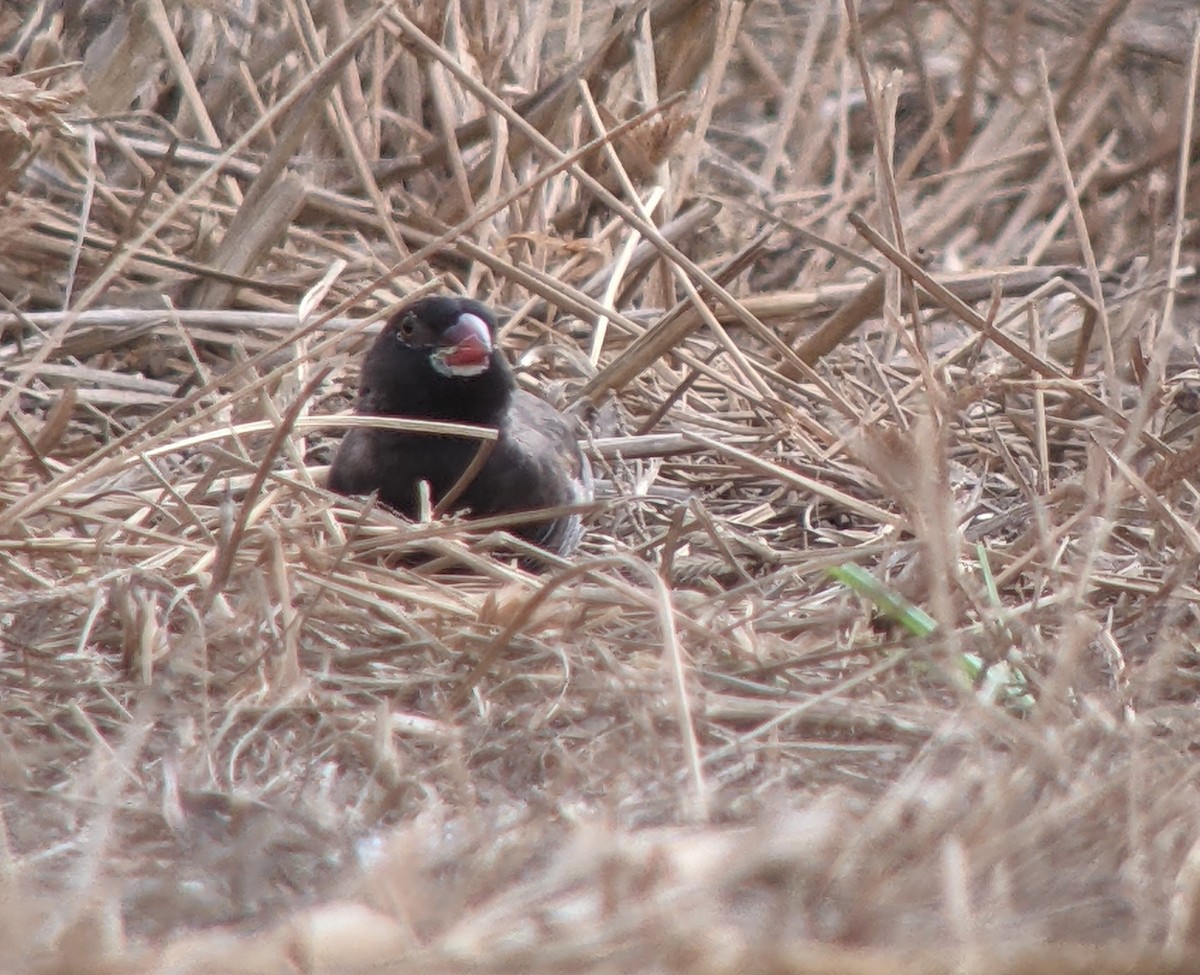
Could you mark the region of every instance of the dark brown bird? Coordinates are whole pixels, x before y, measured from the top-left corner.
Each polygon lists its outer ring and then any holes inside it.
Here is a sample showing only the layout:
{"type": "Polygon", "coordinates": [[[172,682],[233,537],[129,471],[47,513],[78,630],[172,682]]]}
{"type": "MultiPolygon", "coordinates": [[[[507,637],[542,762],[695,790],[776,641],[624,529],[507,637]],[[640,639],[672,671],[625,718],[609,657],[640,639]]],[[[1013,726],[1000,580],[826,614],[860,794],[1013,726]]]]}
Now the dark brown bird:
{"type": "MultiPolygon", "coordinates": [[[[492,311],[477,301],[454,297],[428,297],[400,310],[387,323],[364,358],[356,413],[466,423],[497,427],[499,437],[486,462],[454,504],[480,516],[526,511],[592,501],[594,488],[590,464],[578,447],[572,424],[548,403],[519,388],[509,366],[494,341],[496,321],[492,311]]],[[[434,505],[457,483],[479,449],[479,440],[369,428],[354,428],[343,439],[330,470],[329,488],[342,494],[366,494],[377,490],[382,501],[412,518],[418,511],[418,482],[428,481],[434,505]]],[[[556,554],[567,555],[574,551],[582,535],[582,516],[572,514],[513,526],[514,533],[556,554]]]]}

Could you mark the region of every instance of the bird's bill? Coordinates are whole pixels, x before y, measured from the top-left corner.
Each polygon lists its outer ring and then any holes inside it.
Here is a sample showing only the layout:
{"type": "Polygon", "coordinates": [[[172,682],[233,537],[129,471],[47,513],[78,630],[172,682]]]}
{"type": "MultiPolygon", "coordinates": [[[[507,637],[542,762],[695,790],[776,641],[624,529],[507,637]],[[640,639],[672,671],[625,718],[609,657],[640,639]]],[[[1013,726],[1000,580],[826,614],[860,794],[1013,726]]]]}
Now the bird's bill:
{"type": "Polygon", "coordinates": [[[477,315],[463,312],[452,326],[443,333],[441,341],[432,354],[432,361],[435,368],[444,375],[456,377],[468,377],[478,375],[487,370],[493,348],[491,336],[487,323],[477,315]]]}

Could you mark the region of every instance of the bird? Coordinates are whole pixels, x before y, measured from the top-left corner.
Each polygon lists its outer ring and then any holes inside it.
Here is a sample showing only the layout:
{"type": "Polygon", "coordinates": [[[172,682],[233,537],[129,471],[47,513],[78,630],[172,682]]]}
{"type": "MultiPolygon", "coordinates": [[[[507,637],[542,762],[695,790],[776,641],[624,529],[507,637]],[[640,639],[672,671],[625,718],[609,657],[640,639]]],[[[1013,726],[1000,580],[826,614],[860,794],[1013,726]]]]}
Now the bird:
{"type": "MultiPolygon", "coordinates": [[[[480,470],[451,505],[475,516],[498,515],[591,502],[595,496],[591,465],[577,442],[573,423],[547,402],[520,387],[496,340],[496,317],[486,305],[467,297],[427,296],[399,309],[386,323],[363,360],[355,412],[364,415],[445,421],[496,427],[499,437],[480,470]]],[[[355,426],[343,437],[330,468],[328,488],[345,496],[378,492],[379,500],[410,518],[418,515],[418,483],[427,481],[434,505],[456,485],[480,449],[476,439],[355,426]]],[[[574,512],[513,525],[512,532],[551,553],[566,557],[575,551],[583,535],[582,515],[574,512]]]]}

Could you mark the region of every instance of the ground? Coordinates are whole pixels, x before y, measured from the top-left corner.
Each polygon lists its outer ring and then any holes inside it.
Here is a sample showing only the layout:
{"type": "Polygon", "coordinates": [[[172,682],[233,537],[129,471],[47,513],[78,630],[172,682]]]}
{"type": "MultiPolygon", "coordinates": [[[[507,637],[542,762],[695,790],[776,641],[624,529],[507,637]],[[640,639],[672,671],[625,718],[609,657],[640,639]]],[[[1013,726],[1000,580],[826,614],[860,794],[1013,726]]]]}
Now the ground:
{"type": "Polygon", "coordinates": [[[40,1],[0,10],[0,841],[0,968],[52,972],[1191,972],[1200,970],[1200,836],[1197,481],[1195,55],[1191,4],[684,0],[209,5],[40,1]],[[569,560],[524,559],[500,525],[457,516],[420,523],[323,489],[372,331],[409,295],[462,292],[496,307],[519,381],[575,417],[600,482],[582,550],[569,560]]]}

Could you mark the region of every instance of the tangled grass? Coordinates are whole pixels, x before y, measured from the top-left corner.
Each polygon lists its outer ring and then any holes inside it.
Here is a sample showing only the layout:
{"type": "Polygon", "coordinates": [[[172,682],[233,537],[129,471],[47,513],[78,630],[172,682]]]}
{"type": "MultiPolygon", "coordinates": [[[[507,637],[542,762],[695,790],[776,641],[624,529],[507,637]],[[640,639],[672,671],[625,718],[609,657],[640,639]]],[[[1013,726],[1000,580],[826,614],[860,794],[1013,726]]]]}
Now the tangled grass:
{"type": "Polygon", "coordinates": [[[1195,972],[1200,934],[1196,489],[1194,114],[1197,62],[1188,4],[655,0],[624,6],[568,0],[212,5],[38,1],[0,9],[0,232],[0,964],[9,971],[1195,972]],[[497,307],[520,381],[581,419],[602,489],[581,554],[531,571],[505,519],[414,522],[322,487],[371,331],[405,297],[438,289],[467,293],[497,307]]]}

